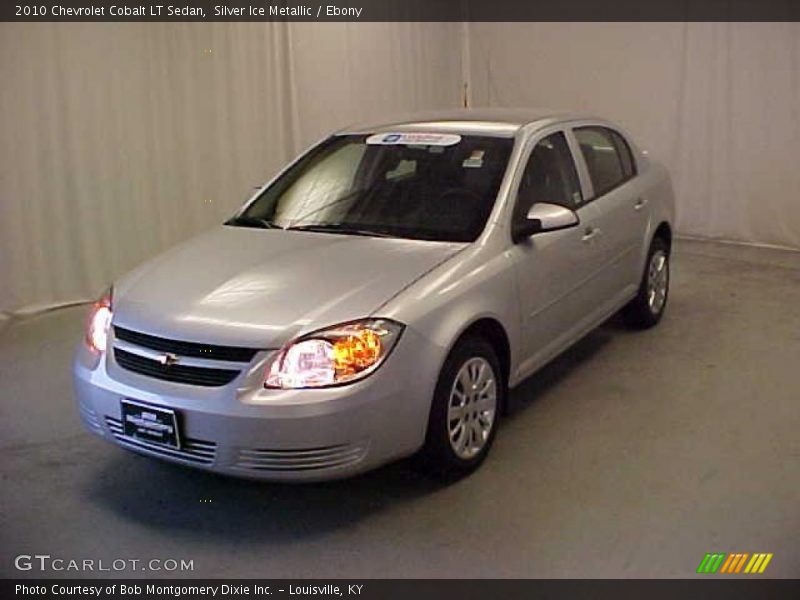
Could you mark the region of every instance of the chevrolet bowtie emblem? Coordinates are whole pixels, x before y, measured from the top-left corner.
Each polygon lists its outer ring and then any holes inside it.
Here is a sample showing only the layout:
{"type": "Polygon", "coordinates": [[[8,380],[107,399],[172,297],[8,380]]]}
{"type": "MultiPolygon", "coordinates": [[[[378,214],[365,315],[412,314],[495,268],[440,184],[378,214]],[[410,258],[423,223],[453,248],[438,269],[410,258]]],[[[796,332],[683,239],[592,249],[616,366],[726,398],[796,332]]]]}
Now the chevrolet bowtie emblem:
{"type": "Polygon", "coordinates": [[[162,365],[169,366],[176,364],[180,361],[177,355],[171,353],[167,353],[157,358],[157,359],[162,365]]]}

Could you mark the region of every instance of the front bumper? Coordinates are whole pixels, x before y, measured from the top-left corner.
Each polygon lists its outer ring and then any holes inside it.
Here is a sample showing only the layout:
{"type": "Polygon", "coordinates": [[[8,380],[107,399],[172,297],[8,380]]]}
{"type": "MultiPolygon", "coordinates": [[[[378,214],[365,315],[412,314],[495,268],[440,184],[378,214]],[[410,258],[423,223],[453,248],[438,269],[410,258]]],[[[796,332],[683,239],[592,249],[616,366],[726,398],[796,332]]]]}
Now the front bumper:
{"type": "Polygon", "coordinates": [[[127,449],[185,465],[241,477],[281,481],[312,481],[348,477],[415,452],[423,444],[432,395],[437,377],[441,351],[408,328],[389,358],[375,373],[353,384],[322,389],[294,390],[266,390],[261,383],[270,352],[260,353],[242,374],[226,386],[207,388],[159,380],[122,369],[115,361],[112,349],[97,358],[81,344],[73,365],[75,394],[82,422],[92,432],[127,449]],[[127,437],[123,434],[120,401],[126,398],[177,411],[181,440],[181,449],[168,448],[127,437]]]}

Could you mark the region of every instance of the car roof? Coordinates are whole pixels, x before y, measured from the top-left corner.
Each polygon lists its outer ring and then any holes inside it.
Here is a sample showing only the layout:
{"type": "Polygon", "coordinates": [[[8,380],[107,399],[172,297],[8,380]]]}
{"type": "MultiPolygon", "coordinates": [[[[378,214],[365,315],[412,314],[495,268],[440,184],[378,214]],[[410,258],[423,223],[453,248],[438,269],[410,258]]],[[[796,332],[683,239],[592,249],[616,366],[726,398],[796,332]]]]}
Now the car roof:
{"type": "Polygon", "coordinates": [[[343,129],[338,133],[369,133],[393,131],[422,131],[444,133],[477,134],[504,137],[513,137],[519,129],[533,123],[547,124],[578,119],[590,119],[594,117],[561,110],[541,109],[475,108],[471,109],[454,109],[399,115],[393,118],[356,123],[343,129]]]}

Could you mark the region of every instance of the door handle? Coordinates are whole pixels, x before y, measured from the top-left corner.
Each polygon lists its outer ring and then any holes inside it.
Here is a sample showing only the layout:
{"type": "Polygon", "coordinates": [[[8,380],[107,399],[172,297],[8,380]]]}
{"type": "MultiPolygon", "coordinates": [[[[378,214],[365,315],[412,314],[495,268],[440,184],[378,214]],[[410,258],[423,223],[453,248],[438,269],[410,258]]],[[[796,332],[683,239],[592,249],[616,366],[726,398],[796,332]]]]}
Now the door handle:
{"type": "Polygon", "coordinates": [[[598,235],[602,231],[598,228],[594,227],[589,226],[591,227],[587,227],[581,239],[582,242],[589,242],[598,235]]]}
{"type": "Polygon", "coordinates": [[[633,207],[637,211],[642,209],[647,203],[647,199],[640,197],[638,197],[633,207]]]}

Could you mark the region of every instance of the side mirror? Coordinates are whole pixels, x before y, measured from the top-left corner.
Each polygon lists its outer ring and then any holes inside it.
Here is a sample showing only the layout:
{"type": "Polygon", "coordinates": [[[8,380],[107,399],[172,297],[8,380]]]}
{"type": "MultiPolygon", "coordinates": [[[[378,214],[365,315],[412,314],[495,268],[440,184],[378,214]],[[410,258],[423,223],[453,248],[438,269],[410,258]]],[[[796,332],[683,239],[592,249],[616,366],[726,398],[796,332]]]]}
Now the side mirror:
{"type": "Polygon", "coordinates": [[[548,232],[574,227],[580,223],[577,213],[570,209],[559,205],[548,203],[536,203],[530,209],[525,219],[515,222],[512,228],[512,238],[514,243],[518,243],[537,233],[548,232]]]}

